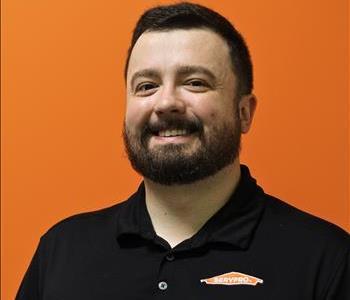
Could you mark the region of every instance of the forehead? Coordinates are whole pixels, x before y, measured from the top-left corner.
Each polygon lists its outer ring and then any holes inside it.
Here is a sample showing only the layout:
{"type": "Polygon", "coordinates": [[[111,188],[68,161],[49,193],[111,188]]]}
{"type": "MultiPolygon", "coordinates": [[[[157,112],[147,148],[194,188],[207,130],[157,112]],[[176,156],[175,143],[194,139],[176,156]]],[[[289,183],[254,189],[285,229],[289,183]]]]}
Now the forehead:
{"type": "Polygon", "coordinates": [[[143,33],[137,41],[131,53],[127,75],[128,80],[136,72],[142,71],[144,69],[156,69],[159,73],[173,71],[180,67],[193,65],[200,66],[208,69],[218,77],[224,76],[228,72],[232,72],[232,66],[229,52],[229,48],[226,42],[222,37],[210,30],[206,29],[177,29],[177,30],[149,32],[143,33]]]}

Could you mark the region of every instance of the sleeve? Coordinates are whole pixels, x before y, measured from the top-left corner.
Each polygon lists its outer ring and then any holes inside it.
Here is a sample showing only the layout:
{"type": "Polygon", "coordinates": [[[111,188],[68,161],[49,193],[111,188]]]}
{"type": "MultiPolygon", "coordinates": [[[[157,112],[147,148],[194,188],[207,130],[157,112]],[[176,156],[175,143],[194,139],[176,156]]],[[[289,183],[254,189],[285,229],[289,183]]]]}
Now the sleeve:
{"type": "Polygon", "coordinates": [[[41,263],[42,259],[42,239],[38,246],[29,266],[20,285],[19,289],[16,296],[15,300],[41,300],[41,292],[40,292],[42,284],[42,273],[41,275],[42,265],[41,263]]]}
{"type": "Polygon", "coordinates": [[[327,300],[349,300],[350,298],[350,251],[348,251],[346,256],[344,258],[340,264],[336,273],[333,279],[332,280],[326,296],[324,299],[327,300]]]}

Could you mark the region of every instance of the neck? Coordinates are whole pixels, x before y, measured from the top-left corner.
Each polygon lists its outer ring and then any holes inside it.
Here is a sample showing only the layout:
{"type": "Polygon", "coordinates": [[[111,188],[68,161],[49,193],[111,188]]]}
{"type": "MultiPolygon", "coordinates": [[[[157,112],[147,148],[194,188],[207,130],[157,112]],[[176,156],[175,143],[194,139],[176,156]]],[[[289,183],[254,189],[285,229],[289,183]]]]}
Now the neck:
{"type": "Polygon", "coordinates": [[[162,237],[173,247],[192,236],[227,202],[234,191],[240,178],[240,167],[239,162],[237,159],[234,163],[223,169],[214,175],[207,178],[191,184],[166,186],[151,181],[145,178],[146,205],[152,221],[153,226],[158,236],[162,237]]]}

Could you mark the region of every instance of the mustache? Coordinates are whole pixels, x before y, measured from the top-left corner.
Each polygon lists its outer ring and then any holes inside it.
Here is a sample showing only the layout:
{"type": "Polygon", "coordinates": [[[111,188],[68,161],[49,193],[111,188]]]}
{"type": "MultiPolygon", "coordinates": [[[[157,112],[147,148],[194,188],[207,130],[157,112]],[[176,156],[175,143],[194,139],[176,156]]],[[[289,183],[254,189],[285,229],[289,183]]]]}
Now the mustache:
{"type": "Polygon", "coordinates": [[[204,129],[202,122],[198,119],[171,118],[166,118],[168,119],[163,119],[156,122],[150,123],[146,123],[142,129],[141,138],[144,142],[153,135],[157,135],[160,131],[177,129],[180,130],[185,130],[190,133],[196,132],[200,135],[203,133],[204,129]]]}
{"type": "Polygon", "coordinates": [[[175,129],[186,130],[190,132],[200,131],[204,130],[203,129],[202,121],[201,123],[198,119],[191,119],[193,120],[188,119],[173,118],[169,119],[166,119],[160,120],[154,123],[149,123],[145,125],[144,130],[144,131],[152,133],[152,134],[157,133],[160,131],[167,130],[171,130],[175,129]]]}

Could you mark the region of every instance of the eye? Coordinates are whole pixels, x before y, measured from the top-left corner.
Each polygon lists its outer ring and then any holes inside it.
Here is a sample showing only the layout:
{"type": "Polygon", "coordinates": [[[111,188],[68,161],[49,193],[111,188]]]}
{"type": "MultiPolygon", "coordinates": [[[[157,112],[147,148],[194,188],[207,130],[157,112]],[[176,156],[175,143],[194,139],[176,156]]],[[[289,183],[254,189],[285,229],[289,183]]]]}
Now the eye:
{"type": "Polygon", "coordinates": [[[202,92],[206,91],[210,88],[209,84],[205,81],[200,79],[192,79],[187,81],[183,84],[190,90],[196,92],[202,92]]]}
{"type": "Polygon", "coordinates": [[[145,82],[138,84],[135,89],[135,94],[141,96],[147,96],[153,94],[158,86],[157,84],[150,82],[145,82]]]}
{"type": "Polygon", "coordinates": [[[204,84],[202,81],[198,80],[192,80],[194,81],[190,81],[189,84],[193,86],[203,86],[204,84]]]}

